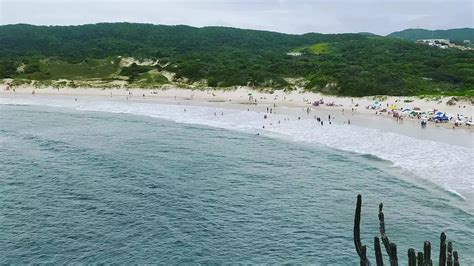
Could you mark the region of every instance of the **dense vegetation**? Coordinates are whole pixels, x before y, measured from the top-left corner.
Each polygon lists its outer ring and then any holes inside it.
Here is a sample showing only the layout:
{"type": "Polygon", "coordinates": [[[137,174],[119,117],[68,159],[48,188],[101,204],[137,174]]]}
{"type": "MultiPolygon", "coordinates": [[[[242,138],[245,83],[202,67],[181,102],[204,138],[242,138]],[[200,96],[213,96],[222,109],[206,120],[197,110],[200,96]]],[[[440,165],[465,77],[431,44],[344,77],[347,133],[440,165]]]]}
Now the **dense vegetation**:
{"type": "Polygon", "coordinates": [[[465,40],[469,40],[474,43],[474,28],[459,28],[461,29],[437,30],[415,29],[408,29],[401,31],[392,33],[387,36],[390,37],[394,37],[409,40],[415,41],[419,39],[448,39],[452,41],[458,42],[462,42],[465,40]]]}
{"type": "Polygon", "coordinates": [[[126,81],[130,86],[153,87],[169,82],[190,84],[197,83],[213,87],[228,87],[238,85],[264,86],[278,88],[291,88],[295,85],[287,78],[303,78],[299,84],[310,90],[334,94],[359,96],[380,94],[399,95],[439,94],[458,95],[474,95],[474,51],[443,50],[413,43],[405,40],[362,34],[316,34],[292,35],[270,32],[219,27],[196,28],[187,26],[168,26],[145,24],[114,23],[77,26],[52,26],[12,25],[0,26],[0,78],[12,78],[16,81],[35,80],[42,82],[64,79],[79,81],[83,80],[126,81]],[[120,62],[125,56],[143,60],[148,59],[159,63],[144,65],[136,64],[124,65],[120,62]],[[171,81],[164,77],[165,72],[175,74],[171,81]],[[301,52],[302,56],[289,56],[287,52],[301,52]]]}

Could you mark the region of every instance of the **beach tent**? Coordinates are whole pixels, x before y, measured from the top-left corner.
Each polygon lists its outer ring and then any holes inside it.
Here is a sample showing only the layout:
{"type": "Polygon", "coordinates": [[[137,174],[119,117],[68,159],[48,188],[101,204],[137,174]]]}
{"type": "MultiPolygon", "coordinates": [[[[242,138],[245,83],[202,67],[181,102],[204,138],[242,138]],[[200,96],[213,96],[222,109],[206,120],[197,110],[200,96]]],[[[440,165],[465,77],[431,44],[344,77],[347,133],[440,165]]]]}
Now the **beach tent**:
{"type": "Polygon", "coordinates": [[[438,118],[435,118],[441,121],[449,121],[448,115],[447,117],[446,115],[438,118]]]}
{"type": "Polygon", "coordinates": [[[392,110],[396,110],[399,108],[395,105],[393,104],[389,106],[389,109],[392,110]]]}
{"type": "Polygon", "coordinates": [[[381,108],[381,103],[377,101],[375,101],[372,105],[372,109],[377,109],[381,108]]]}
{"type": "Polygon", "coordinates": [[[433,117],[434,120],[444,121],[448,121],[449,119],[449,118],[445,113],[441,112],[437,112],[433,117]]]}

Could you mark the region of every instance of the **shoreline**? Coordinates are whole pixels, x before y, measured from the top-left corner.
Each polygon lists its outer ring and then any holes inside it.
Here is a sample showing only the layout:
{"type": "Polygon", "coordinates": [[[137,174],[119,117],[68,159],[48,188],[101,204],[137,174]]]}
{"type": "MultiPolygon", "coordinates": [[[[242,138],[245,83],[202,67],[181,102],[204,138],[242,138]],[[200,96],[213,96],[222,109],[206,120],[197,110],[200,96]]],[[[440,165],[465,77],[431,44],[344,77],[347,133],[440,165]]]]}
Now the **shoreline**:
{"type": "MultiPolygon", "coordinates": [[[[259,112],[266,112],[268,108],[275,108],[275,112],[307,118],[308,114],[332,115],[338,118],[343,117],[346,121],[338,121],[344,123],[353,118],[362,118],[362,126],[392,131],[403,134],[406,128],[410,131],[421,128],[420,119],[405,116],[402,121],[395,118],[389,112],[379,112],[385,107],[395,105],[399,108],[405,108],[425,110],[438,110],[454,117],[460,114],[472,120],[474,113],[474,106],[470,102],[460,101],[455,105],[445,105],[453,97],[446,97],[432,100],[415,97],[393,96],[342,97],[295,91],[287,92],[280,90],[273,93],[267,93],[242,87],[234,90],[206,90],[174,88],[160,89],[109,89],[87,88],[36,88],[29,86],[23,86],[12,89],[6,91],[6,86],[0,86],[0,97],[10,97],[15,95],[28,96],[90,97],[118,101],[141,101],[174,104],[200,105],[223,108],[240,109],[247,109],[259,112]],[[377,100],[382,107],[378,110],[368,109],[377,100]],[[322,100],[327,104],[314,106],[310,103],[322,100]],[[326,106],[331,102],[335,106],[326,106]]],[[[454,126],[454,119],[446,123],[438,123],[428,122],[427,128],[447,132],[454,137],[463,132],[469,136],[465,145],[474,147],[472,136],[474,132],[474,126],[454,126]]],[[[423,139],[423,134],[414,136],[423,139]]],[[[456,143],[462,145],[462,141],[456,143]]]]}
{"type": "MultiPolygon", "coordinates": [[[[331,107],[326,106],[312,107],[309,102],[320,95],[289,93],[281,97],[285,100],[275,100],[276,94],[252,93],[254,97],[262,97],[256,105],[248,102],[248,91],[241,90],[220,92],[212,91],[198,91],[175,89],[157,92],[141,90],[128,91],[124,90],[74,89],[59,90],[55,89],[39,90],[33,96],[28,87],[14,92],[0,92],[0,104],[20,104],[69,108],[86,111],[103,111],[113,113],[122,113],[160,118],[182,123],[196,124],[225,129],[241,131],[252,134],[281,138],[292,141],[325,146],[339,150],[375,156],[385,161],[390,161],[402,173],[407,170],[407,174],[399,174],[405,178],[420,178],[443,188],[453,194],[457,194],[468,206],[469,213],[473,212],[474,197],[471,170],[467,167],[474,151],[473,129],[451,129],[439,124],[430,123],[426,128],[422,128],[417,120],[408,119],[401,122],[387,115],[374,115],[375,111],[362,108],[341,112],[347,106],[331,107]],[[325,124],[320,126],[316,117],[320,118],[325,124]],[[437,163],[440,159],[447,162],[443,164],[437,163]],[[327,119],[330,114],[332,124],[327,119]],[[314,97],[305,102],[308,96],[314,97]],[[144,97],[142,92],[148,92],[144,97]],[[268,109],[274,109],[270,114],[268,109]]],[[[329,99],[363,102],[360,98],[325,97],[329,99]]]]}

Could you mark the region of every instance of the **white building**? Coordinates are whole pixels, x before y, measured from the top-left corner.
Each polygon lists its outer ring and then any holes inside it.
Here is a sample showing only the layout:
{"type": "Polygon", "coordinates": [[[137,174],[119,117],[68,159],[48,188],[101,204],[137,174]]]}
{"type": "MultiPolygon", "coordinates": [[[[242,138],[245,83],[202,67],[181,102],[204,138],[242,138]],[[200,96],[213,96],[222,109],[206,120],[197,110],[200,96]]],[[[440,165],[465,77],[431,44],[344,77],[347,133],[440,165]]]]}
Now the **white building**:
{"type": "Polygon", "coordinates": [[[300,56],[303,54],[300,52],[288,52],[287,55],[292,56],[300,56]]]}
{"type": "Polygon", "coordinates": [[[417,40],[417,44],[418,43],[424,44],[437,47],[444,49],[447,49],[450,45],[451,44],[449,39],[419,39],[421,40],[417,40]]]}

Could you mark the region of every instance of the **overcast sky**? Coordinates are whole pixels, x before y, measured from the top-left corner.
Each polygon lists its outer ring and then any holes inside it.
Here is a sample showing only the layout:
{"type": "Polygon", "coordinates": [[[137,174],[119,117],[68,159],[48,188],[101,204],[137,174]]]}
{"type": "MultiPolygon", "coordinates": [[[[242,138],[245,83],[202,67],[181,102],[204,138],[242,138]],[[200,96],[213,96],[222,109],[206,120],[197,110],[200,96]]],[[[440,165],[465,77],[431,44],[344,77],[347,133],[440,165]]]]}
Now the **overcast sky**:
{"type": "Polygon", "coordinates": [[[246,0],[242,1],[230,0],[112,0],[94,1],[90,0],[0,0],[0,24],[26,23],[40,25],[74,25],[101,22],[119,22],[123,21],[173,25],[180,24],[203,26],[216,25],[294,33],[320,32],[325,33],[358,32],[371,32],[384,35],[394,31],[410,28],[444,29],[466,27],[474,27],[474,0],[314,0],[246,0]]]}

